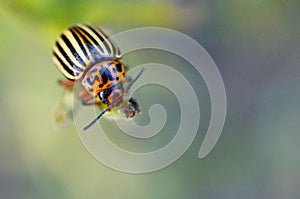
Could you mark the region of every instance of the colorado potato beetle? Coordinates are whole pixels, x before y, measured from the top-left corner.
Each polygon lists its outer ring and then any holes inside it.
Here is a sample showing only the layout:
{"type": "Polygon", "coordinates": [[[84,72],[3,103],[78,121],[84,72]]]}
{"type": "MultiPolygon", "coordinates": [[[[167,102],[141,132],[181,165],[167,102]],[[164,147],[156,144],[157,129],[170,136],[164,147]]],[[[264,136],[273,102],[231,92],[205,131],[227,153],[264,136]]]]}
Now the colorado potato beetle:
{"type": "Polygon", "coordinates": [[[122,110],[127,118],[131,118],[141,111],[140,110],[137,102],[132,97],[128,100],[124,98],[131,86],[140,76],[143,72],[143,70],[140,71],[136,78],[132,80],[126,76],[126,67],[120,60],[122,56],[120,50],[114,42],[110,40],[108,36],[103,31],[98,28],[87,25],[77,24],[65,30],[56,41],[53,50],[53,60],[59,70],[66,78],[59,81],[60,85],[67,89],[72,89],[76,81],[80,81],[84,89],[77,95],[84,105],[94,105],[107,104],[106,108],[90,123],[84,127],[84,131],[89,128],[108,111],[122,103],[122,110]],[[100,102],[95,100],[96,98],[100,98],[100,102]]]}

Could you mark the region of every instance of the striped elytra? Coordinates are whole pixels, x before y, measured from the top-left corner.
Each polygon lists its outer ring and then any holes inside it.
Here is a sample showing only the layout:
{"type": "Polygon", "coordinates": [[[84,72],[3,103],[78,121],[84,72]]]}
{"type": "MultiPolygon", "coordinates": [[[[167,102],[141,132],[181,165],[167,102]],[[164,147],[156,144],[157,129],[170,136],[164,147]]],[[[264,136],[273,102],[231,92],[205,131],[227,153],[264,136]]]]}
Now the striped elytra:
{"type": "Polygon", "coordinates": [[[111,60],[117,60],[121,58],[121,54],[119,49],[108,37],[103,31],[98,28],[93,27],[88,25],[78,24],[65,30],[57,40],[53,48],[53,60],[56,65],[65,77],[71,80],[76,80],[80,79],[87,69],[91,66],[102,61],[111,60]]]}

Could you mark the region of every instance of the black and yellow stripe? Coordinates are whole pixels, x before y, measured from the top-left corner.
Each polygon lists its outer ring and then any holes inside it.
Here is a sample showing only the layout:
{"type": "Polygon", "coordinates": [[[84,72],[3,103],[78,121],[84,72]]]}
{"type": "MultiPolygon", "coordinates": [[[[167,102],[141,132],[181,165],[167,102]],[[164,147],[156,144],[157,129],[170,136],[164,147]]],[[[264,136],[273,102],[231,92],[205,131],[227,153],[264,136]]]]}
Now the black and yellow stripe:
{"type": "Polygon", "coordinates": [[[73,80],[79,79],[84,73],[88,67],[102,61],[107,60],[111,60],[120,59],[121,55],[120,51],[116,45],[112,42],[104,32],[97,28],[87,25],[77,24],[64,31],[62,35],[58,38],[53,48],[53,60],[56,65],[66,78],[73,80]]]}

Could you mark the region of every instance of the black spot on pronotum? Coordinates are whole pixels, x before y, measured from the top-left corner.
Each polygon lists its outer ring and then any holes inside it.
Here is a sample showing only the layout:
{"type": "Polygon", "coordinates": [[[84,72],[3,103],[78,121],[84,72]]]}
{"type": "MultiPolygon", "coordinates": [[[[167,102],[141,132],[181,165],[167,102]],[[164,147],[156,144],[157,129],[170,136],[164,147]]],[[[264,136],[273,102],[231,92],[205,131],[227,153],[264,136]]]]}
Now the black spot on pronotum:
{"type": "Polygon", "coordinates": [[[108,79],[105,73],[101,74],[102,79],[102,83],[105,84],[107,83],[108,79]]]}
{"type": "Polygon", "coordinates": [[[113,76],[108,68],[106,68],[102,67],[99,72],[100,72],[101,75],[103,79],[105,79],[106,79],[105,83],[104,80],[103,80],[104,85],[107,81],[108,80],[112,81],[115,80],[114,76],[113,76]]]}
{"type": "Polygon", "coordinates": [[[104,85],[103,84],[99,84],[99,88],[102,88],[104,85]]]}
{"type": "Polygon", "coordinates": [[[95,81],[99,81],[99,77],[98,76],[95,76],[87,78],[87,82],[91,85],[93,85],[95,81]]]}
{"type": "Polygon", "coordinates": [[[92,85],[93,83],[90,78],[87,78],[86,80],[89,85],[92,85]]]}
{"type": "Polygon", "coordinates": [[[108,79],[112,81],[115,80],[114,75],[112,75],[109,69],[106,69],[106,72],[108,79]]]}
{"type": "Polygon", "coordinates": [[[122,72],[122,64],[121,63],[117,63],[116,66],[116,68],[118,72],[122,72]]]}
{"type": "Polygon", "coordinates": [[[94,81],[99,81],[100,80],[98,75],[95,75],[94,77],[94,81]]]}

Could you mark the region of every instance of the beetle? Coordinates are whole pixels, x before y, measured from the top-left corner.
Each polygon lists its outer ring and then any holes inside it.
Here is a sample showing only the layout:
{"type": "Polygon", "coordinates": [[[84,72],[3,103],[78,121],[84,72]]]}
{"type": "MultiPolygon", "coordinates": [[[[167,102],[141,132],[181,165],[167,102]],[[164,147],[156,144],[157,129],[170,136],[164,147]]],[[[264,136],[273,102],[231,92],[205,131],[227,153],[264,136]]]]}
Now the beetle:
{"type": "Polygon", "coordinates": [[[140,112],[139,106],[135,99],[131,98],[127,101],[125,97],[133,83],[140,77],[143,72],[143,68],[133,80],[126,76],[126,72],[127,68],[120,60],[122,56],[120,51],[116,44],[100,29],[89,25],[81,24],[76,24],[63,31],[56,41],[52,51],[53,53],[53,61],[59,70],[66,78],[59,81],[59,84],[66,89],[72,89],[75,83],[80,81],[84,89],[78,93],[78,97],[83,105],[98,105],[105,104],[108,106],[90,123],[84,127],[84,131],[89,128],[108,111],[122,103],[122,110],[127,118],[133,118],[136,114],[140,112]],[[101,102],[95,100],[94,99],[99,98],[101,102]]]}

